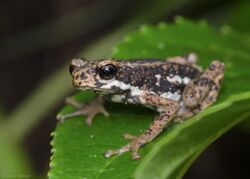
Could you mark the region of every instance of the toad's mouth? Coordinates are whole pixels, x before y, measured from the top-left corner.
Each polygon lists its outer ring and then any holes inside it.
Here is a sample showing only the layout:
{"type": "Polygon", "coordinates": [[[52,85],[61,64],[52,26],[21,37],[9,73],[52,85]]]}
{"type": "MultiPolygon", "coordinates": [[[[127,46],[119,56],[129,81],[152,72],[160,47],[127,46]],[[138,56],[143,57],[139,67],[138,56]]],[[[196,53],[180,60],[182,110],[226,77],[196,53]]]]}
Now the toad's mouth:
{"type": "Polygon", "coordinates": [[[93,90],[93,88],[87,87],[77,87],[75,88],[81,91],[92,90],[93,90]]]}
{"type": "Polygon", "coordinates": [[[93,87],[85,86],[87,87],[80,86],[82,87],[77,87],[75,88],[81,91],[85,91],[90,90],[97,92],[98,93],[108,94],[106,93],[113,94],[117,94],[124,93],[124,92],[123,90],[113,89],[106,89],[93,87]]]}

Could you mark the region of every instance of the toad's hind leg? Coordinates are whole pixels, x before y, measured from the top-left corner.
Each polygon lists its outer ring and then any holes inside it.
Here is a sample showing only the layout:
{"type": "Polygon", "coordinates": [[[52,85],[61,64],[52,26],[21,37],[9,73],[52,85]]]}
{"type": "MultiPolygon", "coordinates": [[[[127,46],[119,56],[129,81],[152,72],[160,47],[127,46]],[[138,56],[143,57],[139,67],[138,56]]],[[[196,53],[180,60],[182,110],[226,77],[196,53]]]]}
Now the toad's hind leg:
{"type": "MultiPolygon", "coordinates": [[[[178,102],[174,101],[163,99],[159,97],[155,97],[155,100],[162,104],[165,103],[165,107],[164,111],[161,112],[159,116],[155,117],[154,121],[153,122],[147,130],[142,134],[138,136],[138,137],[127,134],[123,135],[124,137],[130,141],[130,143],[116,150],[109,150],[105,153],[105,157],[107,158],[113,155],[120,154],[125,153],[123,152],[131,151],[132,157],[135,160],[140,158],[139,151],[140,147],[141,147],[147,143],[148,143],[154,139],[162,132],[164,128],[168,123],[172,121],[172,120],[175,116],[177,111],[178,111],[179,107],[178,102]]],[[[150,96],[149,99],[151,99],[150,96]]]]}
{"type": "Polygon", "coordinates": [[[207,69],[207,74],[204,74],[205,78],[207,75],[208,79],[210,76],[212,83],[211,81],[211,86],[209,91],[207,95],[202,101],[200,105],[200,109],[204,109],[209,106],[215,102],[218,96],[220,88],[221,88],[221,83],[224,77],[224,64],[218,61],[213,61],[210,65],[208,71],[207,69]]]}
{"type": "Polygon", "coordinates": [[[144,133],[139,136],[138,137],[127,134],[123,135],[126,140],[127,138],[130,142],[130,143],[124,146],[119,149],[115,150],[109,150],[104,154],[107,159],[113,155],[121,154],[128,151],[131,151],[133,161],[134,160],[136,160],[140,158],[139,151],[138,153],[140,146],[141,148],[144,144],[148,143],[158,136],[163,130],[166,125],[171,121],[174,116],[175,115],[169,116],[169,115],[165,113],[161,113],[161,115],[156,117],[153,122],[150,126],[144,133]]]}
{"type": "Polygon", "coordinates": [[[208,69],[204,71],[204,72],[200,77],[200,78],[187,86],[183,94],[182,98],[186,106],[194,109],[195,113],[203,109],[204,109],[214,103],[217,98],[221,84],[221,82],[224,76],[224,64],[217,60],[214,60],[210,65],[208,69]]]}

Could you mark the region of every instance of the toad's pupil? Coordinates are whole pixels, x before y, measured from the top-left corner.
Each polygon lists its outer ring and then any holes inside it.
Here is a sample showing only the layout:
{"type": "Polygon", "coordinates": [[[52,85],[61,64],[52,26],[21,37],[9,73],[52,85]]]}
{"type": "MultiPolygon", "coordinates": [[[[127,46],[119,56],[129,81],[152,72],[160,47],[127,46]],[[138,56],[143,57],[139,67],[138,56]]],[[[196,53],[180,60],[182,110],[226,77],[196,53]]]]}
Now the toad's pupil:
{"type": "Polygon", "coordinates": [[[117,70],[115,66],[110,64],[106,64],[108,65],[105,65],[99,68],[99,70],[98,70],[100,78],[108,80],[114,78],[117,72],[117,70]]]}

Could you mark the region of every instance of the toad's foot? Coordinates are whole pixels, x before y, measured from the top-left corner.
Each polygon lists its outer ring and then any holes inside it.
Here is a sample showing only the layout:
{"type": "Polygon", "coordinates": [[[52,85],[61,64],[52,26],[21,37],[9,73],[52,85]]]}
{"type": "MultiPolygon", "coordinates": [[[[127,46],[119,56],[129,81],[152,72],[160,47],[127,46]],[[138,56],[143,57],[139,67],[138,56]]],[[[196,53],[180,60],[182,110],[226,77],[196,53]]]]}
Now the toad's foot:
{"type": "Polygon", "coordinates": [[[141,142],[142,138],[141,140],[140,136],[138,137],[133,136],[129,134],[125,134],[123,135],[125,139],[127,139],[131,141],[130,143],[118,149],[114,150],[107,150],[109,151],[105,152],[104,156],[107,158],[108,158],[114,155],[119,155],[126,152],[131,151],[133,161],[134,160],[140,159],[140,156],[138,152],[140,147],[142,146],[141,142]]]}
{"type": "Polygon", "coordinates": [[[115,150],[109,150],[104,154],[106,158],[108,158],[114,155],[119,155],[125,152],[130,151],[132,152],[132,159],[135,160],[140,158],[140,156],[138,152],[139,148],[142,146],[139,141],[141,140],[140,137],[137,137],[126,133],[122,135],[124,136],[123,137],[128,140],[130,141],[130,143],[124,146],[119,149],[115,150]]]}
{"type": "Polygon", "coordinates": [[[71,98],[67,98],[66,101],[67,104],[70,104],[77,108],[78,110],[74,112],[68,114],[62,115],[58,115],[57,118],[60,122],[61,123],[62,123],[66,120],[64,119],[68,119],[68,118],[80,115],[87,115],[86,122],[89,126],[90,125],[92,124],[92,120],[96,114],[102,113],[106,118],[107,116],[108,118],[109,114],[106,110],[103,105],[103,100],[100,95],[94,99],[94,100],[87,104],[82,104],[75,100],[71,98]]]}

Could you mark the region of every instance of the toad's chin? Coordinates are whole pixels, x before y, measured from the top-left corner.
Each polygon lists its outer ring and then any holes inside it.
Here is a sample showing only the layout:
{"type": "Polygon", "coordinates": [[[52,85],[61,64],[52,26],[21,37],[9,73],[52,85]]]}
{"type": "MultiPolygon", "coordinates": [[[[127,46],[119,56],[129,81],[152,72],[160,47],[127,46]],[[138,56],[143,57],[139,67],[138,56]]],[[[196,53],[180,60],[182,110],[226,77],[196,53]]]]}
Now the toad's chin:
{"type": "Polygon", "coordinates": [[[98,89],[93,89],[98,93],[99,93],[108,94],[106,93],[113,94],[122,93],[122,91],[121,90],[111,89],[104,89],[96,88],[98,89]]]}

